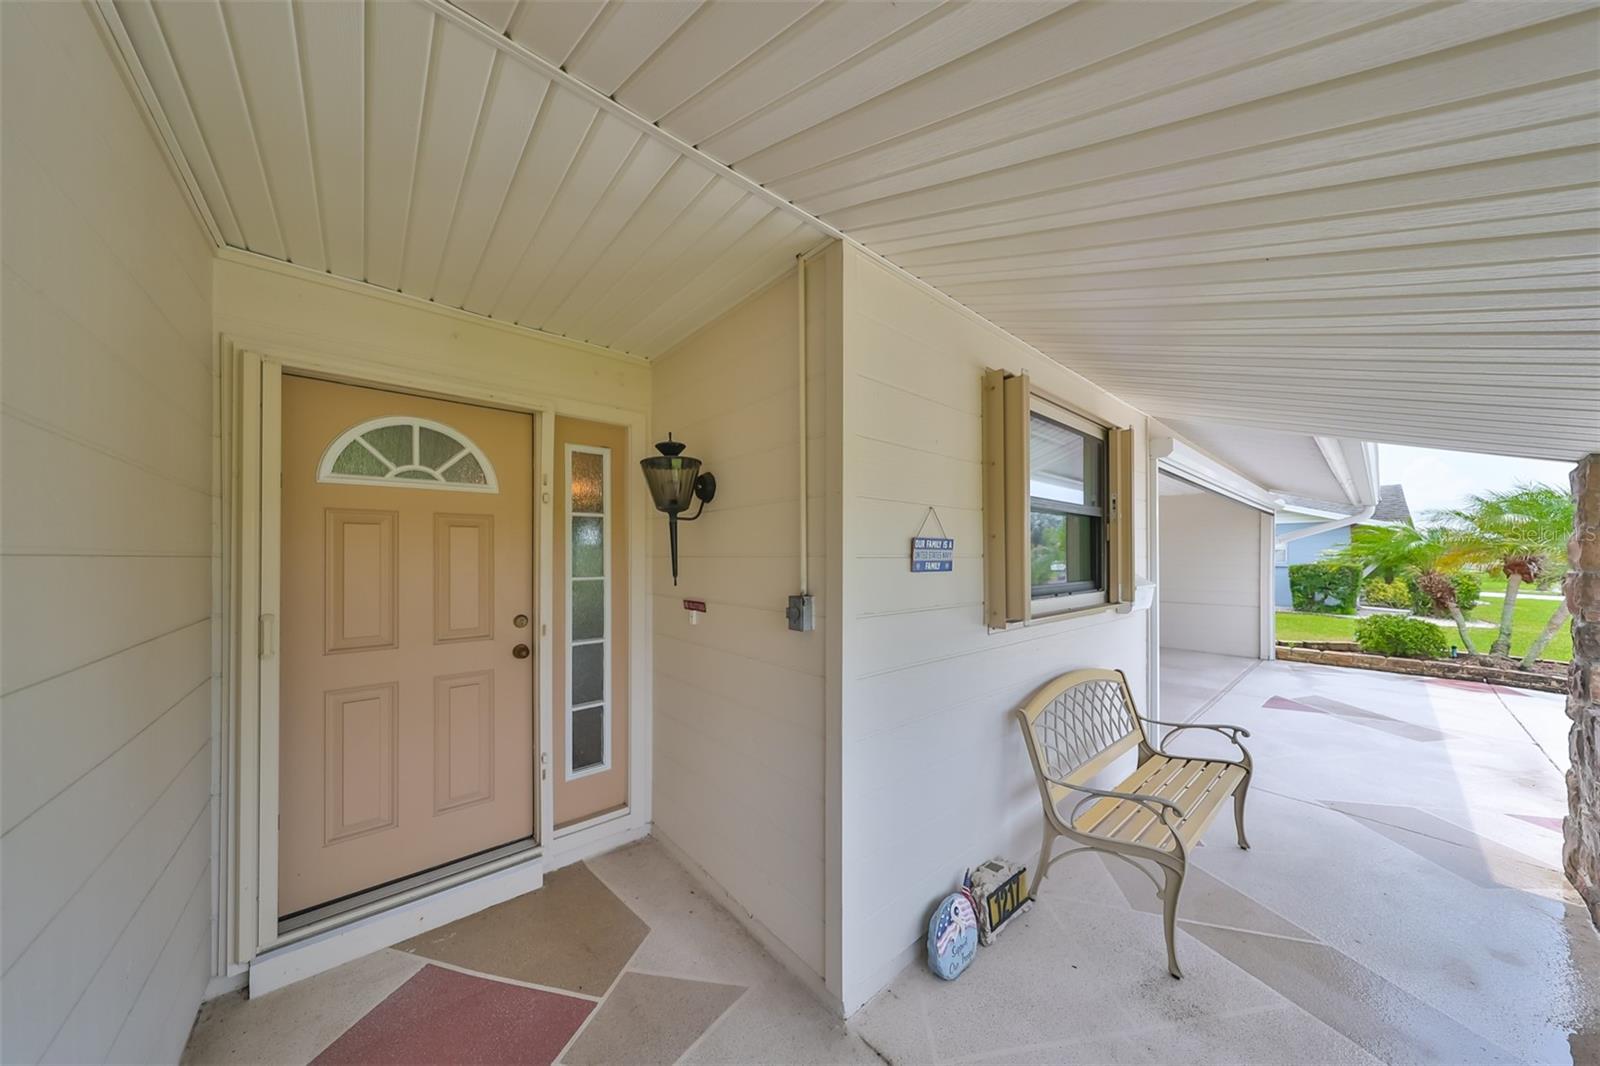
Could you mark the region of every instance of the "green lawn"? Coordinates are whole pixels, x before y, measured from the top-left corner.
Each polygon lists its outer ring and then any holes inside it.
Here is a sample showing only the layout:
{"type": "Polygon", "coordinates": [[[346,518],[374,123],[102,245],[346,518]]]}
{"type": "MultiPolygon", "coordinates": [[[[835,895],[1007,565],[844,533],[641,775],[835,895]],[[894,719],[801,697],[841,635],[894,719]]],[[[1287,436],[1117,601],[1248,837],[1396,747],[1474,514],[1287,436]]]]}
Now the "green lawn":
{"type": "MultiPolygon", "coordinates": [[[[1522,656],[1541,631],[1559,605],[1559,601],[1530,599],[1519,596],[1514,609],[1511,651],[1514,656],[1522,656]]],[[[1572,652],[1570,623],[1563,626],[1546,648],[1542,657],[1562,661],[1570,661],[1572,652]]],[[[1484,598],[1470,614],[1471,619],[1498,623],[1503,600],[1484,598]]],[[[1474,642],[1480,651],[1485,650],[1494,637],[1494,631],[1473,629],[1472,634],[1474,642]]]]}
{"type": "MultiPolygon", "coordinates": [[[[1278,612],[1276,616],[1277,639],[1295,641],[1354,640],[1355,618],[1291,612],[1278,612]]],[[[1557,601],[1519,598],[1514,611],[1511,653],[1519,658],[1541,631],[1558,605],[1557,601]]],[[[1564,626],[1545,649],[1543,658],[1570,662],[1572,651],[1570,625],[1564,626]]],[[[1498,623],[1502,599],[1484,599],[1470,614],[1470,619],[1498,623]]],[[[1480,652],[1486,651],[1496,635],[1494,629],[1472,628],[1470,632],[1476,649],[1480,652]]],[[[1445,632],[1452,643],[1460,639],[1451,625],[1445,632]]]]}
{"type": "MultiPolygon", "coordinates": [[[[1502,574],[1488,573],[1479,573],[1478,577],[1482,591],[1503,593],[1506,589],[1507,583],[1506,577],[1502,574]]],[[[1560,583],[1558,579],[1545,588],[1536,588],[1532,591],[1547,594],[1560,594],[1560,583]]],[[[1521,589],[1526,591],[1527,587],[1524,583],[1521,589]]]]}
{"type": "Polygon", "coordinates": [[[1354,639],[1355,618],[1294,612],[1277,612],[1276,617],[1276,639],[1290,641],[1348,641],[1354,639]]]}

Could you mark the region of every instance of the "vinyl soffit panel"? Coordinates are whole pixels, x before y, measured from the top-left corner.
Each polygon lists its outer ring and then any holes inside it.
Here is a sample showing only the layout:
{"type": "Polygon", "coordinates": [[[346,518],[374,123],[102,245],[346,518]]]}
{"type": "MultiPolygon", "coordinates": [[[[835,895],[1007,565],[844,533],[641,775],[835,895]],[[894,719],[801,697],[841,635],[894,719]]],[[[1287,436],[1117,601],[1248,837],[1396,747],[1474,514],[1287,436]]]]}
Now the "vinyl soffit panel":
{"type": "Polygon", "coordinates": [[[879,3],[463,0],[367,5],[105,3],[119,19],[183,164],[225,243],[598,345],[652,356],[790,266],[794,253],[840,235],[1154,415],[1569,459],[1600,446],[1596,278],[1600,276],[1600,13],[1595,4],[1468,0],[1460,3],[879,3]],[[1350,388],[1350,374],[1393,372],[1402,387],[1350,388]]]}

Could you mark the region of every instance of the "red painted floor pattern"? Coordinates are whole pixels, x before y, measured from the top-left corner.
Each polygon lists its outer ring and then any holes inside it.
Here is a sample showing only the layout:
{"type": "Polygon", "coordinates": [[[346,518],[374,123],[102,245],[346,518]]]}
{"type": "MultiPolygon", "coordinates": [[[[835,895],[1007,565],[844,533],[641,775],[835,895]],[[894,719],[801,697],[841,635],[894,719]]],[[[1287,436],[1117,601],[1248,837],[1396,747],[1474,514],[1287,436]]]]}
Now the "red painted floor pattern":
{"type": "Polygon", "coordinates": [[[486,979],[429,964],[358,1021],[313,1061],[317,1064],[453,1064],[550,1064],[596,1006],[593,1001],[486,979]]]}

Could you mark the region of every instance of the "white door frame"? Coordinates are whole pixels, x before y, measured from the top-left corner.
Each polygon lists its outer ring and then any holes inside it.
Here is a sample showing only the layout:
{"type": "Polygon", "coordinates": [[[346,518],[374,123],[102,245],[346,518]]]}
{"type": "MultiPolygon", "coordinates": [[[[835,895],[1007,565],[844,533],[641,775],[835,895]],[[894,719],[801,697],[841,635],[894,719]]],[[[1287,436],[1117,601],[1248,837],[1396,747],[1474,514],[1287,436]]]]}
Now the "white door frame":
{"type": "MultiPolygon", "coordinates": [[[[525,892],[547,871],[647,833],[650,817],[651,739],[648,508],[633,508],[629,518],[630,592],[629,806],[601,823],[556,835],[553,823],[553,699],[551,618],[554,607],[553,543],[554,419],[559,414],[626,426],[630,458],[642,453],[649,432],[647,412],[471,384],[458,376],[390,366],[306,347],[301,334],[287,344],[253,342],[248,349],[228,336],[220,337],[218,386],[220,499],[216,629],[221,686],[214,719],[216,937],[216,976],[240,976],[257,958],[314,938],[320,942],[313,969],[293,968],[302,977],[388,943],[367,921],[364,933],[354,928],[368,919],[514,867],[533,876],[514,882],[525,892]],[[535,572],[538,585],[536,809],[535,847],[280,935],[277,916],[280,557],[281,495],[281,380],[284,372],[527,413],[535,419],[535,572]],[[350,929],[348,950],[329,950],[327,940],[350,929]]],[[[426,915],[408,914],[395,940],[433,925],[426,915]]],[[[461,898],[436,908],[441,921],[463,914],[461,898]]],[[[472,910],[497,901],[485,896],[472,910]]]]}

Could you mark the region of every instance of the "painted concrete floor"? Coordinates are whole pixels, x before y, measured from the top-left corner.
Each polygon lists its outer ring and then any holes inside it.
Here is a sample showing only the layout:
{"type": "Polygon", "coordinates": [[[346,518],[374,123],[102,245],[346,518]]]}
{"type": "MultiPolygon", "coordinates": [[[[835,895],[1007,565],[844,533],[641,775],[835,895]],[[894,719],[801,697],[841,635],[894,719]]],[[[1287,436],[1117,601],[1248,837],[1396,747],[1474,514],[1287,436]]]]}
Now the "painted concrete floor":
{"type": "Polygon", "coordinates": [[[550,875],[544,889],[252,1002],[231,995],[202,1008],[186,1062],[880,1062],[1600,1062],[1600,939],[1559,872],[1566,722],[1559,697],[1332,668],[1166,653],[1163,714],[1246,725],[1258,769],[1247,809],[1252,851],[1238,851],[1222,818],[1197,853],[1180,907],[1182,981],[1168,977],[1153,886],[1133,869],[1083,854],[1056,865],[1036,904],[954,984],[941,982],[913,964],[846,1026],[836,1021],[650,840],[550,875]]]}

